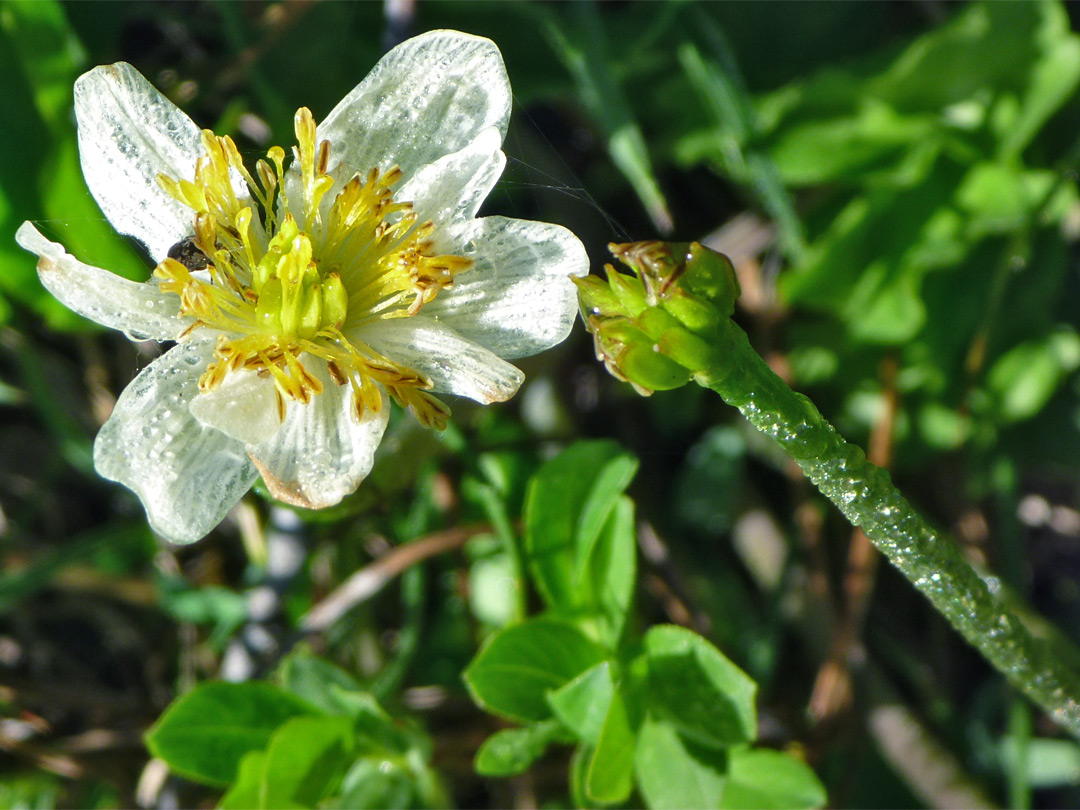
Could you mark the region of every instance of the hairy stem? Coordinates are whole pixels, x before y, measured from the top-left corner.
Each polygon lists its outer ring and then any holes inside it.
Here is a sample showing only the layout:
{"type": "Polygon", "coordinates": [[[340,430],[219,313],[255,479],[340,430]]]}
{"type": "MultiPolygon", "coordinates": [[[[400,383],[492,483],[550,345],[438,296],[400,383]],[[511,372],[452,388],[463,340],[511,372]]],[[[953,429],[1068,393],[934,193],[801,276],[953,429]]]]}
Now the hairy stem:
{"type": "Polygon", "coordinates": [[[869,462],[861,449],[846,442],[807,398],[791,390],[752,349],[745,333],[731,321],[725,321],[714,362],[696,378],[740,411],[759,430],[777,440],[810,479],[932,603],[938,611],[1010,681],[1075,736],[1080,738],[1080,677],[1060,661],[1043,641],[1037,639],[1001,604],[986,582],[963,560],[953,542],[932,529],[897,490],[886,471],[869,462]]]}

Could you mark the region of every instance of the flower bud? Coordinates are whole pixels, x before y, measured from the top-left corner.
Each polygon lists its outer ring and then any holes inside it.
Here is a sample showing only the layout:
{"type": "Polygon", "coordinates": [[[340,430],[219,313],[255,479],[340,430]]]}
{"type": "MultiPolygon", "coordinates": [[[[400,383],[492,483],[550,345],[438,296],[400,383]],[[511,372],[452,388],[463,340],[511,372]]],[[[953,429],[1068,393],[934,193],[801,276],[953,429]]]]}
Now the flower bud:
{"type": "Polygon", "coordinates": [[[619,272],[607,264],[607,282],[593,276],[576,280],[583,318],[594,339],[597,356],[616,378],[631,382],[642,395],[681,386],[713,365],[721,345],[723,325],[732,314],[740,289],[733,267],[726,257],[697,243],[669,243],[654,241],[609,245],[612,254],[632,270],[634,275],[619,272]]]}

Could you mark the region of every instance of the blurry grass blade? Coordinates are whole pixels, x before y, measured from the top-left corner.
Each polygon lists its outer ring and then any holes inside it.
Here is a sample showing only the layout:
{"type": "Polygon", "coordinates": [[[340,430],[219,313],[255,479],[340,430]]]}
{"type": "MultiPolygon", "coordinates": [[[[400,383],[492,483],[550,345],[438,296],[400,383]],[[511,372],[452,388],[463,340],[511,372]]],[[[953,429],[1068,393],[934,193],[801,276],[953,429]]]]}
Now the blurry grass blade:
{"type": "MultiPolygon", "coordinates": [[[[20,219],[45,214],[50,238],[59,239],[80,259],[136,279],[147,277],[142,264],[106,221],[90,195],[82,178],[71,112],[74,80],[86,66],[86,54],[61,5],[54,2],[18,2],[5,4],[0,19],[0,94],[7,111],[0,133],[0,150],[20,158],[5,161],[0,173],[0,199],[0,223],[0,243],[10,246],[20,219]]],[[[0,285],[43,315],[54,329],[84,328],[87,324],[42,291],[34,270],[34,261],[28,253],[12,248],[10,261],[6,260],[7,249],[0,249],[0,285]]]]}
{"type": "Polygon", "coordinates": [[[7,571],[0,579],[0,614],[6,613],[21,601],[53,583],[60,571],[75,563],[86,561],[102,549],[141,541],[150,532],[142,521],[121,525],[111,524],[69,538],[64,545],[45,554],[21,570],[7,571]]]}
{"type": "Polygon", "coordinates": [[[732,156],[730,167],[734,169],[742,164],[741,149],[752,130],[752,124],[750,114],[734,83],[724,70],[706,64],[698,49],[692,42],[686,41],[679,47],[678,54],[679,60],[691,83],[697,91],[714,122],[716,136],[730,147],[723,149],[723,154],[732,156]]]}
{"type": "Polygon", "coordinates": [[[38,111],[54,134],[69,129],[73,81],[76,75],[85,68],[87,60],[85,51],[76,34],[69,24],[62,6],[52,0],[40,0],[36,2],[12,2],[4,5],[0,23],[10,37],[12,46],[27,78],[32,86],[38,111]]]}
{"type": "Polygon", "coordinates": [[[4,338],[12,343],[24,385],[41,419],[59,446],[66,461],[83,474],[94,475],[91,440],[75,420],[57,399],[55,391],[44,371],[48,366],[38,354],[30,340],[13,330],[5,332],[4,338]]]}
{"type": "Polygon", "coordinates": [[[653,171],[644,137],[607,58],[604,34],[593,2],[578,2],[568,5],[574,22],[564,26],[558,15],[545,7],[537,7],[543,15],[544,27],[553,48],[574,79],[580,101],[603,131],[612,161],[631,184],[657,230],[665,234],[671,233],[673,226],[671,215],[653,171]]]}
{"type": "MultiPolygon", "coordinates": [[[[1029,88],[1022,108],[1011,125],[1003,134],[999,149],[1001,157],[1007,159],[1015,157],[1027,146],[1050,116],[1075,92],[1080,81],[1080,37],[1067,32],[1068,23],[1066,18],[1065,29],[1059,33],[1064,36],[1048,46],[1046,52],[1032,68],[1029,88]]],[[[1050,7],[1064,16],[1065,12],[1056,5],[1050,7]]]]}
{"type": "Polygon", "coordinates": [[[754,153],[748,157],[748,169],[749,181],[765,210],[779,227],[780,236],[786,251],[793,261],[797,261],[805,254],[806,244],[803,226],[792,200],[782,180],[774,162],[766,155],[754,153]]]}
{"type": "MultiPolygon", "coordinates": [[[[35,104],[33,91],[17,58],[12,36],[9,32],[10,16],[0,12],[0,96],[4,105],[4,125],[0,127],[0,152],[10,157],[0,162],[0,291],[12,300],[20,300],[38,310],[45,307],[60,311],[66,309],[44,290],[37,281],[33,258],[14,243],[14,235],[23,214],[40,209],[37,194],[37,167],[44,158],[48,141],[46,129],[35,104]]],[[[6,322],[10,315],[10,308],[0,298],[0,323],[6,322]]]]}
{"type": "MultiPolygon", "coordinates": [[[[776,221],[787,253],[793,258],[799,258],[805,250],[803,228],[790,197],[772,160],[761,154],[745,151],[756,130],[752,107],[739,81],[726,69],[705,59],[694,44],[688,41],[679,47],[679,62],[709,115],[712,124],[711,139],[715,148],[714,156],[723,171],[737,182],[750,188],[768,214],[776,221]]],[[[713,30],[713,37],[723,42],[721,33],[713,30]]]]}

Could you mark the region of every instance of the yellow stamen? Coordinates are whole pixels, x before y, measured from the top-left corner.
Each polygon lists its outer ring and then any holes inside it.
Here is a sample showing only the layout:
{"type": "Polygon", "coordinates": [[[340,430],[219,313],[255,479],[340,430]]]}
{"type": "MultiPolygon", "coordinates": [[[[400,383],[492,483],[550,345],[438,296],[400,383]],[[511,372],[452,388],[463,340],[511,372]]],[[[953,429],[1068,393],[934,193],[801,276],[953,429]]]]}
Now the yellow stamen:
{"type": "Polygon", "coordinates": [[[324,203],[336,182],[330,175],[331,143],[316,143],[316,124],[309,110],[302,108],[295,115],[294,178],[286,182],[285,151],[275,145],[250,173],[232,139],[202,132],[203,156],[196,161],[194,181],[159,176],[163,189],[194,211],[194,244],[210,260],[204,272],[194,273],[178,261],[166,259],[154,269],[162,290],[180,296],[182,313],[196,320],[188,333],[202,326],[220,331],[213,358],[198,382],[202,391],[215,390],[233,370],[250,369],[272,379],[277,391],[279,417],[284,418],[286,399],[306,403],[324,391],[322,382],[305,366],[304,354],[325,363],[335,386],[350,385],[357,417],[382,409],[380,386],[426,425],[444,428],[449,409],[428,392],[432,384],[421,375],[346,337],[352,329],[379,319],[411,317],[473,264],[467,257],[434,254],[434,224],[420,221],[409,202],[394,201],[392,189],[404,178],[398,167],[382,172],[376,167],[348,178],[328,204],[324,203]]]}

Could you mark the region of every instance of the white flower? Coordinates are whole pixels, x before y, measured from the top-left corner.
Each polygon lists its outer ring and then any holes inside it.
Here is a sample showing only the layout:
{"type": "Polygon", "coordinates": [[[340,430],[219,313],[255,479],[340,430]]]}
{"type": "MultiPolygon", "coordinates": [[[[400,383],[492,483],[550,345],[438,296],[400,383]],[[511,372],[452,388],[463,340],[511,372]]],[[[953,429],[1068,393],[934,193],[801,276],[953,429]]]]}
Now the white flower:
{"type": "Polygon", "coordinates": [[[38,272],[47,289],[74,311],[135,338],[179,342],[140,373],[121,396],[94,444],[96,470],[138,493],[155,531],[174,542],[192,542],[208,533],[260,475],[276,498],[315,509],[336,504],[368,475],[394,398],[429,426],[442,427],[449,411],[432,393],[450,393],[490,404],[514,395],[524,376],[506,360],[531,355],[563,341],[572,326],[577,301],[569,276],[587,273],[587,257],[578,239],[560,226],[499,217],[473,218],[504,168],[503,142],[512,98],[501,54],[491,41],[452,31],[433,31],[394,48],[318,127],[307,109],[298,110],[292,162],[276,146],[250,170],[231,141],[201,130],[128,64],[99,67],[82,76],[74,87],[81,163],[90,190],[115,228],[142,241],[157,264],[153,279],[141,285],[77,260],[25,222],[17,232],[18,243],[39,256],[38,272]]]}

